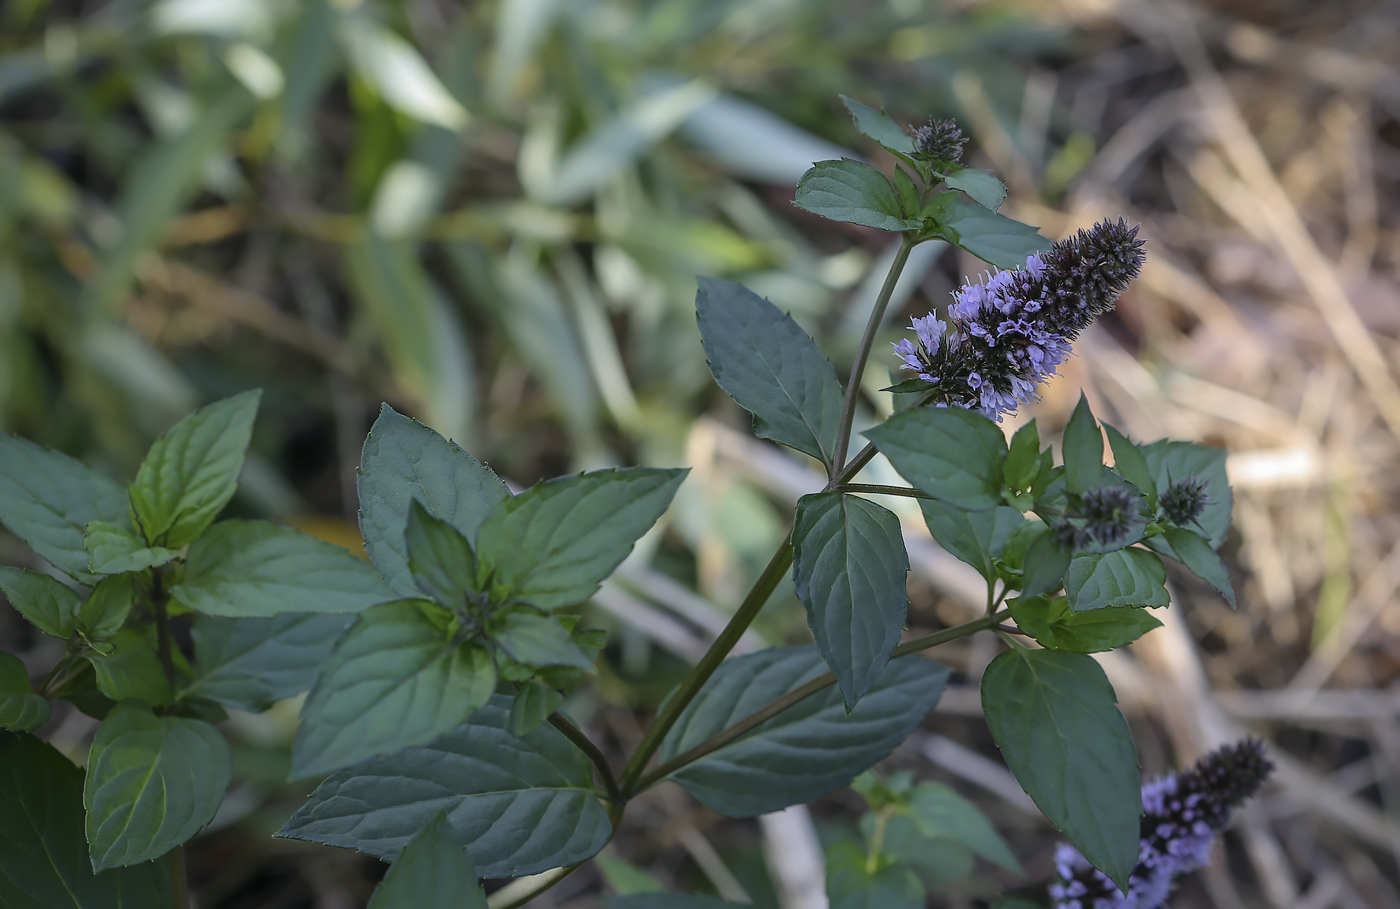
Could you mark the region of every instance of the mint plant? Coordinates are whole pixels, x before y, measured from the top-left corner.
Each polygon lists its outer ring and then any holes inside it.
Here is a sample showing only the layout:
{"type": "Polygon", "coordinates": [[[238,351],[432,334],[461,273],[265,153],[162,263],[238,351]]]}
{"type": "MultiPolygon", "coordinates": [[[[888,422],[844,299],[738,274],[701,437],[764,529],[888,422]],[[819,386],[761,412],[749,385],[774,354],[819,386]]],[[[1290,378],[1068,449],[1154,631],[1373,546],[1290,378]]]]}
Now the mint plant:
{"type": "MultiPolygon", "coordinates": [[[[1080,402],[1064,432],[1059,465],[1032,420],[1008,438],[999,425],[1069,356],[1071,342],[1139,273],[1143,243],[1126,223],[1106,221],[1057,244],[996,211],[1006,194],[996,177],[961,165],[962,134],[950,121],[905,131],[884,113],[846,99],[859,130],[896,157],[893,177],[853,159],[818,163],[799,183],[796,204],[825,217],[894,232],[902,239],[844,386],[816,343],[784,312],[737,284],[702,277],[696,303],[702,339],[716,382],[753,416],[755,433],[817,459],[829,482],[798,502],[791,532],[708,651],[667,700],[621,769],[559,710],[565,695],[587,679],[605,636],[580,624],[582,606],[666,510],[686,471],[635,466],[551,479],[514,495],[490,468],[427,427],[385,406],[364,445],[359,478],[360,524],[370,562],[284,526],[216,518],[234,493],[260,396],[250,391],[198,410],[161,435],[126,488],[74,459],[0,435],[0,520],[52,566],[50,573],[0,568],[0,587],[29,622],[64,642],[64,653],[35,688],[17,659],[0,656],[0,836],[0,897],[9,906],[187,906],[180,847],[213,818],[231,778],[229,747],[216,725],[229,708],[254,711],[306,691],[291,776],[324,779],[280,835],[363,851],[393,863],[372,906],[520,906],[602,850],[635,795],[668,779],[714,810],[736,818],[771,812],[853,785],[869,802],[861,844],[840,843],[827,858],[832,906],[916,907],[979,857],[1019,874],[1018,859],[974,805],[947,787],[868,772],[916,728],[940,696],[950,671],[914,654],[984,631],[1007,644],[982,675],[987,724],[1015,778],[1069,840],[1057,900],[1082,879],[1124,895],[1134,886],[1144,805],[1133,741],[1106,676],[1089,654],[1125,645],[1159,624],[1147,610],[1168,606],[1163,555],[1178,561],[1232,600],[1229,577],[1217,553],[1231,519],[1223,452],[1184,442],[1133,443],[1080,402]],[[863,373],[910,249],[934,238],[959,246],[1000,270],[960,289],[946,316],[919,317],[894,353],[913,376],[893,386],[898,412],[851,444],[863,373]],[[871,497],[915,497],[935,540],[986,579],[986,614],[964,624],[903,641],[908,563],[897,516],[871,497]],[[813,643],[728,656],[785,575],[805,607],[813,643]],[[34,735],[57,698],[101,720],[84,773],[34,735]],[[855,482],[878,453],[910,483],[884,487],[855,482]],[[544,874],[487,901],[476,880],[544,874]],[[171,625],[188,626],[191,649],[181,648],[171,625]]],[[[618,897],[615,907],[721,905],[706,896],[618,897]]]]}

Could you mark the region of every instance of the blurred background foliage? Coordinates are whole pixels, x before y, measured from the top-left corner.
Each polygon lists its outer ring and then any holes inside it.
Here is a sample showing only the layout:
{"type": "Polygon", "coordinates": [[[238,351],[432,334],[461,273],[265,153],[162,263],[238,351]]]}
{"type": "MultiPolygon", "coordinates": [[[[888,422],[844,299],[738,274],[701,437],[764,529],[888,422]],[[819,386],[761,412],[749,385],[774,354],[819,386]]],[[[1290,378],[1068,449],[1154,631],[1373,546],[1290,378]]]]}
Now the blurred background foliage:
{"type": "MultiPolygon", "coordinates": [[[[1152,258],[1144,278],[1034,408],[1048,436],[1084,388],[1100,411],[1143,440],[1171,434],[1230,447],[1238,530],[1230,549],[1243,606],[1236,614],[1178,577],[1175,619],[1109,667],[1151,773],[1191,760],[1240,723],[1295,756],[1279,786],[1179,906],[1400,906],[1394,887],[1400,764],[1393,682],[1400,670],[1396,367],[1400,318],[1394,190],[1400,178],[1399,24],[1393,3],[1218,0],[1208,6],[1108,0],[7,0],[0,4],[0,426],[129,478],[152,438],[190,408],[251,386],[266,392],[235,512],[287,521],[353,548],[358,450],[382,400],[423,420],[518,483],[615,464],[689,465],[694,469],[669,516],[596,600],[595,621],[613,631],[596,688],[569,707],[616,756],[634,742],[647,713],[707,643],[785,533],[795,497],[817,487],[808,463],[746,437],[747,418],[712,385],[693,318],[696,275],[736,279],[794,313],[844,375],[893,249],[888,234],[817,220],[790,205],[794,184],[812,161],[846,155],[890,162],[854,132],[837,94],[884,107],[902,123],[956,115],[973,135],[972,163],[997,171],[1013,191],[1004,211],[1057,237],[1109,214],[1142,222],[1152,258]]],[[[816,908],[813,824],[805,812],[757,823],[721,821],[664,786],[640,801],[598,871],[581,872],[539,904],[595,906],[597,893],[682,883],[787,909],[816,908]]],[[[261,716],[234,716],[239,771],[230,800],[191,856],[201,906],[361,906],[382,865],[269,837],[306,791],[282,785],[295,703],[261,716]]],[[[978,717],[974,686],[994,643],[938,652],[963,682],[892,764],[958,785],[999,823],[1033,876],[1048,874],[1054,833],[1015,796],[978,717]]],[[[963,620],[979,598],[927,536],[915,510],[902,512],[912,558],[910,626],[922,630],[963,620]]],[[[925,243],[901,280],[879,347],[985,265],[925,243]]],[[[928,873],[948,883],[934,905],[965,906],[1016,881],[942,842],[928,873]]],[[[805,639],[802,611],[789,591],[776,598],[745,646],[805,639]]],[[[855,838],[860,801],[847,791],[813,808],[826,842],[855,838]]],[[[1,614],[0,641],[38,670],[52,660],[12,613],[1,614]]],[[[46,734],[81,762],[92,725],[58,711],[46,734]]],[[[859,422],[889,411],[887,360],[875,358],[859,422]]],[[[5,537],[0,562],[25,565],[34,557],[5,537]]],[[[897,481],[874,463],[869,482],[897,481]]]]}

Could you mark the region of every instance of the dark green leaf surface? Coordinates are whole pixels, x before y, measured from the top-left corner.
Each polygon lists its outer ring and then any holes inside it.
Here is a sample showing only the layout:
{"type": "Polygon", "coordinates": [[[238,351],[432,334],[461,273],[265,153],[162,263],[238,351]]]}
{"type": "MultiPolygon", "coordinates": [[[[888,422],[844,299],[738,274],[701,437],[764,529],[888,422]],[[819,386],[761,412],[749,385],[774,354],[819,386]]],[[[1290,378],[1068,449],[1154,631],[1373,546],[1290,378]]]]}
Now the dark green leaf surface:
{"type": "MultiPolygon", "coordinates": [[[[804,700],[740,738],[670,776],[701,801],[718,812],[732,816],[752,816],[811,801],[848,784],[856,775],[890,753],[917,725],[940,698],[949,670],[916,656],[893,661],[848,715],[840,691],[832,686],[804,700]]],[[[687,708],[661,744],[659,759],[668,761],[826,670],[820,656],[812,645],[800,645],[766,650],[725,660],[687,708]]]]}
{"type": "Polygon", "coordinates": [[[509,728],[513,735],[523,736],[538,727],[562,702],[564,695],[538,680],[530,678],[521,685],[511,705],[509,728]]]}
{"type": "Polygon", "coordinates": [[[804,496],[798,501],[793,532],[793,576],[798,597],[804,605],[818,651],[836,675],[847,705],[854,705],[878,678],[901,636],[906,613],[908,560],[897,515],[870,501],[835,491],[804,496]]]}
{"type": "Polygon", "coordinates": [[[148,547],[145,542],[120,526],[95,520],[88,525],[84,543],[89,555],[89,569],[97,575],[114,575],[143,570],[165,564],[178,557],[178,552],[162,547],[148,547]]]}
{"type": "Polygon", "coordinates": [[[129,528],[126,490],[118,483],[60,452],[47,450],[27,440],[0,433],[0,521],[40,555],[66,574],[85,583],[95,583],[97,578],[90,573],[84,539],[87,523],[98,520],[129,528]]]}
{"type": "Polygon", "coordinates": [[[988,581],[994,577],[993,559],[1000,556],[1010,534],[1026,520],[1017,509],[1004,506],[976,511],[967,511],[936,500],[920,500],[919,504],[930,532],[936,541],[948,552],[975,568],[988,581]]]}
{"type": "Polygon", "coordinates": [[[915,150],[915,142],[907,131],[882,110],[877,110],[841,94],[841,100],[853,117],[857,130],[863,135],[890,151],[905,156],[911,156],[915,150]]]}
{"type": "Polygon", "coordinates": [[[956,245],[1000,269],[1024,268],[1028,255],[1048,250],[1052,243],[1038,233],[1038,228],[1023,224],[991,211],[971,199],[958,194],[950,203],[951,211],[945,223],[957,233],[956,245]]]}
{"type": "Polygon", "coordinates": [[[1109,651],[1136,640],[1149,631],[1162,624],[1143,608],[1125,608],[1101,609],[1078,613],[1071,612],[1066,597],[1049,598],[1041,596],[1009,600],[1008,605],[1019,628],[1036,639],[1041,645],[1049,649],[1085,653],[1109,651]]]}
{"type": "Polygon", "coordinates": [[[1056,541],[1053,533],[1044,532],[1031,541],[1024,555],[1021,593],[1025,596],[1033,596],[1053,592],[1062,586],[1065,573],[1071,564],[1073,553],[1056,541]]]}
{"type": "Polygon", "coordinates": [[[1090,410],[1086,397],[1082,394],[1064,431],[1062,448],[1064,461],[1066,488],[1073,493],[1082,493],[1098,485],[1103,472],[1103,436],[1090,410]]]}
{"type": "Polygon", "coordinates": [[[877,870],[873,874],[868,870],[866,853],[852,842],[840,842],[828,852],[826,866],[826,888],[830,909],[921,909],[925,904],[925,890],[913,873],[898,864],[877,870]]]}
{"type": "MultiPolygon", "coordinates": [[[[944,179],[947,186],[965,193],[980,205],[994,213],[1006,198],[1006,188],[1002,182],[994,176],[983,171],[971,168],[961,168],[945,175],[944,179]]],[[[1024,256],[1017,267],[1024,266],[1024,256]]]]}
{"type": "Polygon", "coordinates": [[[127,628],[111,638],[112,653],[107,656],[88,656],[95,670],[97,689],[112,701],[135,700],[153,707],[171,704],[173,697],[167,678],[152,643],[137,630],[127,628]]]}
{"type": "Polygon", "coordinates": [[[278,835],[353,848],[391,861],[438,810],[445,810],[454,836],[467,845],[479,875],[489,878],[520,876],[580,862],[599,852],[610,836],[610,825],[592,784],[592,766],[584,755],[555,728],[544,724],[520,739],[509,732],[510,699],[497,694],[466,723],[426,745],[369,761],[336,774],[324,781],[278,835]]]}
{"type": "Polygon", "coordinates": [[[1206,540],[1196,533],[1175,528],[1168,528],[1163,535],[1171,550],[1173,556],[1199,577],[1220,592],[1232,607],[1236,604],[1229,575],[1223,561],[1206,540]]]}
{"type": "Polygon", "coordinates": [[[1013,490],[1024,490],[1031,487],[1041,470],[1041,451],[1037,425],[1034,419],[1016,431],[1010,444],[1004,469],[1006,488],[1013,490]]]}
{"type": "Polygon", "coordinates": [[[1207,503],[1198,521],[1200,531],[1207,537],[1211,549],[1219,549],[1231,524],[1232,498],[1226,468],[1227,452],[1222,449],[1181,441],[1160,440],[1142,447],[1142,452],[1160,495],[1171,483],[1195,477],[1206,482],[1207,503]]]}
{"type": "Polygon", "coordinates": [[[489,468],[427,426],[392,410],[386,403],[364,443],[358,483],[360,503],[359,522],[369,556],[391,586],[401,597],[421,596],[409,570],[405,533],[411,501],[422,501],[431,514],[455,526],[470,542],[475,540],[479,526],[500,502],[510,497],[508,489],[489,468]]]}
{"type": "Polygon", "coordinates": [[[88,597],[78,608],[75,618],[75,629],[89,641],[108,641],[122,628],[134,604],[135,588],[134,575],[104,577],[92,590],[88,597]]]}
{"type": "Polygon", "coordinates": [[[900,231],[922,227],[921,220],[902,218],[895,188],[884,174],[869,165],[847,158],[836,161],[817,162],[801,179],[797,187],[795,203],[798,207],[828,219],[891,231],[900,231]]]}
{"type": "Polygon", "coordinates": [[[122,703],[112,710],[98,730],[91,749],[83,799],[87,808],[86,829],[94,871],[155,859],[188,840],[212,819],[231,780],[230,748],[218,730],[204,721],[175,717],[157,717],[145,706],[122,703]]]}
{"type": "Polygon", "coordinates": [[[289,613],[274,618],[230,619],[195,614],[192,627],[197,673],[186,689],[188,694],[213,700],[226,706],[256,713],[267,709],[276,702],[310,689],[320,666],[330,654],[337,639],[354,620],[352,616],[289,613]]]}
{"type": "Polygon", "coordinates": [[[586,600],[629,553],[635,541],[664,513],[687,470],[637,467],[601,471],[542,482],[501,504],[482,525],[478,546],[478,559],[495,570],[495,583],[508,589],[509,598],[549,610],[586,600]]]}
{"type": "Polygon", "coordinates": [[[204,614],[237,618],[266,617],[292,612],[352,613],[396,597],[373,567],[342,548],[290,528],[266,522],[233,520],[217,523],[190,546],[181,583],[172,589],[173,596],[190,609],[204,614]]]}
{"type": "Polygon", "coordinates": [[[9,909],[167,909],[171,907],[170,872],[164,859],[93,874],[83,830],[84,807],[82,801],[84,774],[56,749],[31,735],[0,733],[0,904],[9,909]]]}
{"type": "Polygon", "coordinates": [[[7,652],[0,651],[0,729],[27,732],[46,722],[50,714],[50,705],[48,701],[33,692],[26,665],[17,657],[7,652]]]}
{"type": "Polygon", "coordinates": [[[950,505],[969,510],[989,509],[1001,505],[1002,470],[1008,445],[1000,429],[989,419],[961,408],[944,408],[922,408],[898,413],[865,434],[913,486],[950,505]]]}
{"type": "Polygon", "coordinates": [[[466,601],[466,596],[475,586],[475,559],[468,541],[455,527],[431,514],[416,498],[411,505],[405,536],[409,559],[409,570],[419,591],[447,609],[460,609],[466,601]]]}
{"type": "Polygon", "coordinates": [[[910,815],[923,835],[931,839],[945,839],[958,842],[982,858],[1016,874],[1023,874],[1021,866],[1003,839],[983,813],[972,803],[944,784],[925,781],[915,789],[910,805],[910,815]]]}
{"type": "Polygon", "coordinates": [[[1107,423],[1102,423],[1102,427],[1108,438],[1115,462],[1114,469],[1117,473],[1144,494],[1150,508],[1155,509],[1157,498],[1157,488],[1147,461],[1141,450],[1116,429],[1107,423]]]}
{"type": "MultiPolygon", "coordinates": [[[[911,816],[897,815],[888,819],[880,853],[887,859],[895,860],[914,873],[926,887],[936,892],[972,875],[975,869],[974,855],[962,843],[946,838],[927,838],[911,816]]],[[[875,816],[868,814],[861,818],[859,825],[867,844],[872,840],[875,816]]]]}
{"type": "Polygon", "coordinates": [[[605,909],[731,909],[745,904],[731,902],[708,896],[677,893],[638,893],[634,894],[605,897],[603,903],[605,909]]]}
{"type": "Polygon", "coordinates": [[[140,525],[138,530],[149,543],[178,549],[195,540],[219,513],[235,491],[262,391],[253,389],[209,405],[182,419],[153,442],[130,488],[131,509],[140,525]]]}
{"type": "Polygon", "coordinates": [[[451,834],[444,811],[439,810],[430,822],[408,843],[373,893],[367,909],[487,909],[485,895],[477,880],[476,870],[469,853],[451,834]]]}
{"type": "Polygon", "coordinates": [[[293,745],[293,778],[303,778],[329,772],[377,755],[424,743],[459,725],[469,714],[487,701],[495,686],[495,670],[487,650],[475,645],[456,646],[429,611],[441,608],[422,600],[403,600],[369,608],[339,642],[322,669],[302,711],[302,723],[293,745]]]}
{"type": "Polygon", "coordinates": [[[1138,820],[1142,810],[1137,756],[1128,725],[1118,709],[1113,688],[1096,661],[1087,655],[1016,647],[992,660],[982,678],[982,702],[988,725],[1010,769],[1047,818],[1059,828],[1090,862],[1121,886],[1125,885],[1138,857],[1138,820]]]}
{"type": "Polygon", "coordinates": [[[65,585],[50,576],[17,568],[0,567],[0,587],[13,606],[28,620],[45,633],[65,639],[73,634],[75,626],[75,615],[79,608],[79,596],[65,585]]]}
{"type": "Polygon", "coordinates": [[[1142,549],[1130,548],[1103,554],[1077,555],[1071,562],[1064,576],[1064,584],[1071,611],[1082,612],[1110,607],[1161,607],[1170,605],[1170,599],[1165,587],[1165,569],[1159,556],[1142,549]]]}
{"type": "Polygon", "coordinates": [[[490,639],[516,661],[529,666],[567,666],[585,670],[592,669],[593,660],[576,646],[571,637],[557,619],[525,609],[512,612],[490,625],[488,631],[490,639]]]}
{"type": "Polygon", "coordinates": [[[788,316],[770,302],[739,285],[717,279],[701,277],[696,300],[698,322],[709,366],[717,384],[754,416],[754,432],[758,437],[771,439],[815,457],[829,467],[833,461],[843,399],[842,385],[829,361],[820,352],[811,338],[788,316]]]}

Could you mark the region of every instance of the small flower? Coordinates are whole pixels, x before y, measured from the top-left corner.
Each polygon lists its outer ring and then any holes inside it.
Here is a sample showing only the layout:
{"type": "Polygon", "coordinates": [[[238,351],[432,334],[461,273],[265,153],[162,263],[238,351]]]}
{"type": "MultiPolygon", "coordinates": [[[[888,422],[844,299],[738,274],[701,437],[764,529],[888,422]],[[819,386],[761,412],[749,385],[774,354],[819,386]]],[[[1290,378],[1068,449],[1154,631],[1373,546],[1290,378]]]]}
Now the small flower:
{"type": "Polygon", "coordinates": [[[1159,504],[1162,515],[1169,521],[1177,526],[1184,527],[1194,522],[1199,518],[1209,501],[1205,491],[1206,485],[1205,481],[1194,477],[1174,482],[1160,495],[1159,504]]]}
{"type": "Polygon", "coordinates": [[[1056,244],[1043,254],[1029,255],[1023,268],[997,273],[983,283],[965,285],[957,291],[948,312],[954,330],[940,341],[930,336],[934,327],[943,325],[931,316],[914,322],[920,342],[899,341],[894,346],[905,366],[940,388],[940,404],[972,408],[998,421],[1022,403],[1037,399],[1037,385],[1055,373],[1070,351],[1072,341],[1094,318],[1112,308],[1119,294],[1139,272],[1144,258],[1136,230],[1120,219],[1117,223],[1105,221],[1056,244]]]}
{"type": "Polygon", "coordinates": [[[1206,864],[1216,835],[1227,827],[1233,810],[1254,795],[1274,770],[1259,740],[1251,739],[1222,748],[1204,757],[1192,768],[1142,786],[1143,815],[1140,824],[1139,861],[1131,875],[1126,895],[1088,862],[1074,847],[1063,843],[1057,847],[1055,862],[1059,880],[1048,888],[1053,909],[1156,909],[1164,903],[1177,877],[1206,864]]]}
{"type": "Polygon", "coordinates": [[[913,134],[916,148],[914,158],[937,163],[956,164],[960,162],[966,138],[954,120],[930,120],[928,125],[915,128],[913,134]]]}
{"type": "Polygon", "coordinates": [[[1080,515],[1085,521],[1084,531],[1089,538],[1103,546],[1111,546],[1124,540],[1130,532],[1137,503],[1131,491],[1121,486],[1108,486],[1087,490],[1081,497],[1080,515]]]}

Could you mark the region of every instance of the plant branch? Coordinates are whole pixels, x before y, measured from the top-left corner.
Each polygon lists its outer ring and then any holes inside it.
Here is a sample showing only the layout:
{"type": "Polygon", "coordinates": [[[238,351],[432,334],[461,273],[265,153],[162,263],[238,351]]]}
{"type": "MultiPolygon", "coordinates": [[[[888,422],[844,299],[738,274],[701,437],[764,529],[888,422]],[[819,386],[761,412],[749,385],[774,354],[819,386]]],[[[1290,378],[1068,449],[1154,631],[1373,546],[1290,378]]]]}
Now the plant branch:
{"type": "Polygon", "coordinates": [[[646,766],[675,722],[748,628],[792,564],[793,554],[790,535],[774,555],[730,621],[695,667],[672,696],[648,730],[629,761],[620,780],[620,788],[623,799],[630,798],[637,791],[637,782],[646,766]]]}
{"type": "Polygon", "coordinates": [[[610,767],[598,746],[581,730],[560,712],[556,711],[549,715],[548,722],[561,732],[586,754],[598,770],[609,799],[613,801],[621,801],[621,794],[610,767]]]}
{"type": "Polygon", "coordinates": [[[905,234],[880,291],[863,334],[845,391],[843,407],[834,454],[834,463],[831,473],[833,477],[840,476],[846,461],[846,450],[849,444],[856,403],[863,374],[875,336],[879,329],[889,302],[915,241],[909,234],[905,234]]]}
{"type": "Polygon", "coordinates": [[[157,635],[157,654],[172,692],[175,688],[176,680],[175,670],[171,651],[172,645],[167,607],[168,596],[166,592],[162,570],[158,567],[153,574],[151,600],[157,635]]]}
{"type": "Polygon", "coordinates": [[[531,877],[518,879],[487,898],[487,909],[516,909],[553,887],[579,867],[582,863],[571,866],[553,869],[531,877]]]}
{"type": "MultiPolygon", "coordinates": [[[[836,676],[828,672],[811,680],[670,760],[664,762],[642,777],[636,788],[637,792],[643,791],[683,767],[737,739],[778,714],[835,683],[836,676]]],[[[912,640],[895,648],[890,659],[900,657],[968,636],[979,631],[993,627],[1010,614],[1008,609],[993,615],[987,616],[912,640]]]]}
{"type": "Polygon", "coordinates": [[[909,487],[867,484],[853,484],[847,483],[836,486],[834,491],[856,493],[862,493],[899,496],[922,499],[932,499],[933,497],[923,491],[909,487]]]}

